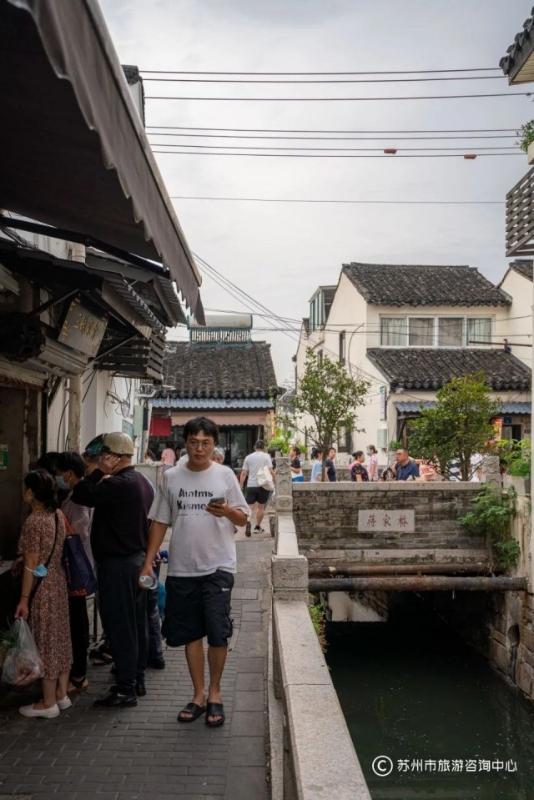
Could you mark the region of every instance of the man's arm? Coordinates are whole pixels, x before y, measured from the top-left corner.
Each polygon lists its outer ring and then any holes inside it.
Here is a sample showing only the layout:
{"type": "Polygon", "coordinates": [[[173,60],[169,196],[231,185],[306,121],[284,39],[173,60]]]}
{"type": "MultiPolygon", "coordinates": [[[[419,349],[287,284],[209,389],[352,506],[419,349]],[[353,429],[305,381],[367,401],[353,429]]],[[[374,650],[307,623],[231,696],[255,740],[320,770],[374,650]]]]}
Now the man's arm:
{"type": "Polygon", "coordinates": [[[168,525],[165,523],[154,520],[151,524],[149,532],[146,557],[140,575],[153,575],[153,562],[165,536],[168,525]]]}
{"type": "Polygon", "coordinates": [[[71,498],[72,502],[83,506],[94,507],[100,503],[109,493],[109,480],[102,480],[105,474],[96,464],[90,464],[87,469],[85,477],[74,487],[71,498]]]}
{"type": "Polygon", "coordinates": [[[243,487],[248,475],[248,471],[245,467],[244,464],[240,474],[240,480],[239,478],[240,487],[243,488],[243,487]]]}
{"type": "Polygon", "coordinates": [[[230,506],[227,502],[219,504],[211,504],[206,506],[206,511],[216,517],[225,517],[237,527],[241,527],[247,524],[248,516],[241,508],[230,506]]]}

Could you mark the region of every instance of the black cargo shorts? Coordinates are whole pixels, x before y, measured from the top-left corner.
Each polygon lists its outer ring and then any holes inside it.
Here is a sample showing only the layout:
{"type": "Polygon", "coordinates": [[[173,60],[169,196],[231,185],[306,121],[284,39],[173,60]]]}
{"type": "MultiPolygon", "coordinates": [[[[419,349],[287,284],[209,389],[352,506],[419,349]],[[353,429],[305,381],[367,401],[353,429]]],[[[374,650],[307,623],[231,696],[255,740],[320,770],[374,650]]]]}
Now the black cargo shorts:
{"type": "Polygon", "coordinates": [[[231,608],[231,592],[234,582],[234,577],[232,573],[220,569],[210,575],[195,577],[183,577],[169,576],[166,580],[166,602],[164,619],[162,627],[162,635],[169,647],[178,647],[208,636],[208,644],[215,647],[226,646],[233,630],[233,624],[230,616],[231,608]]]}

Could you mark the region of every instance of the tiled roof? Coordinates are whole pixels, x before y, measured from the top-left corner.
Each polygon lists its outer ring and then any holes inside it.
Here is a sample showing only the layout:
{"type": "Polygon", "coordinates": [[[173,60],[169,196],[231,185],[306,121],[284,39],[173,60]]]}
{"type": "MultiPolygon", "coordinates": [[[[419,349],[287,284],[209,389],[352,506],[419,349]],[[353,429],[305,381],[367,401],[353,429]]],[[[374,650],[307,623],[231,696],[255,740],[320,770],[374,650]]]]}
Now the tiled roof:
{"type": "Polygon", "coordinates": [[[531,370],[512,354],[500,349],[467,349],[372,348],[367,350],[367,356],[384,375],[388,380],[392,389],[400,388],[411,389],[434,390],[439,388],[452,378],[480,371],[484,372],[491,387],[495,390],[529,390],[531,381],[531,370]]]}
{"type": "Polygon", "coordinates": [[[533,280],[533,264],[532,260],[527,259],[525,260],[517,260],[510,263],[510,268],[516,271],[522,275],[526,278],[531,281],[533,280]]]}
{"type": "Polygon", "coordinates": [[[356,263],[344,264],[342,270],[368,303],[376,305],[399,306],[431,306],[441,305],[470,307],[475,306],[509,306],[512,300],[474,268],[463,265],[458,266],[446,265],[403,265],[356,263]]]}
{"type": "MultiPolygon", "coordinates": [[[[396,409],[398,413],[403,414],[419,413],[422,408],[435,408],[437,404],[436,401],[399,401],[394,403],[396,409]]],[[[505,402],[501,404],[499,410],[501,414],[508,415],[516,414],[521,415],[531,414],[531,403],[527,401],[525,402],[505,402]]]]}
{"type": "Polygon", "coordinates": [[[206,410],[218,410],[269,409],[273,408],[273,403],[270,399],[260,398],[192,398],[169,397],[164,396],[150,401],[150,405],[157,408],[189,409],[206,410]]]}
{"type": "Polygon", "coordinates": [[[534,48],[534,12],[527,18],[523,24],[523,30],[516,34],[513,44],[507,48],[507,54],[500,60],[499,65],[506,76],[512,81],[525,63],[532,52],[534,48]]]}
{"type": "Polygon", "coordinates": [[[197,343],[185,342],[169,343],[164,363],[165,383],[176,388],[172,391],[166,390],[160,392],[159,397],[169,395],[180,398],[269,398],[278,391],[269,343],[252,341],[240,344],[197,343]]]}

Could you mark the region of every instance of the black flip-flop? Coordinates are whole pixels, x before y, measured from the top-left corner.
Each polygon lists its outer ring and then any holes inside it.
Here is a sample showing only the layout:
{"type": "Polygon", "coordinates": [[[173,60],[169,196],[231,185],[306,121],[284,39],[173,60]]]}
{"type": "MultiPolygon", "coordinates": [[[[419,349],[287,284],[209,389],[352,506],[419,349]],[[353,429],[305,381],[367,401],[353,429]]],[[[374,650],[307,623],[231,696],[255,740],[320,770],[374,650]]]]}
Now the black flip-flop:
{"type": "Polygon", "coordinates": [[[189,723],[194,721],[204,714],[206,710],[206,706],[200,706],[196,703],[190,702],[180,711],[177,717],[177,721],[181,723],[189,723]],[[188,717],[181,717],[180,715],[185,712],[192,715],[188,717]]]}
{"type": "Polygon", "coordinates": [[[223,725],[225,721],[224,707],[222,703],[208,702],[206,710],[206,718],[205,722],[208,727],[219,727],[223,725]],[[220,718],[212,721],[208,720],[210,716],[216,716],[220,718]]]}

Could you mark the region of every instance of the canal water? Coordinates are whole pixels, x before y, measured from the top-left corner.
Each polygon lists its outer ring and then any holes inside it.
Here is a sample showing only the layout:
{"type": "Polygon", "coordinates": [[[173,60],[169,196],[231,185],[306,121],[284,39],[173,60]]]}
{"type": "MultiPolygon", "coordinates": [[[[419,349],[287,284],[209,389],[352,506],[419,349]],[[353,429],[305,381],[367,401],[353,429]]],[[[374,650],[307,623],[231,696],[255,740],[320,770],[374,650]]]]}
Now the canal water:
{"type": "Polygon", "coordinates": [[[328,623],[327,628],[327,661],[373,800],[534,800],[534,707],[489,668],[485,661],[464,644],[429,608],[422,598],[408,597],[397,606],[387,623],[328,623]]]}

